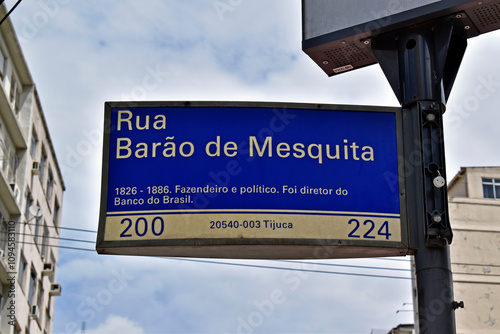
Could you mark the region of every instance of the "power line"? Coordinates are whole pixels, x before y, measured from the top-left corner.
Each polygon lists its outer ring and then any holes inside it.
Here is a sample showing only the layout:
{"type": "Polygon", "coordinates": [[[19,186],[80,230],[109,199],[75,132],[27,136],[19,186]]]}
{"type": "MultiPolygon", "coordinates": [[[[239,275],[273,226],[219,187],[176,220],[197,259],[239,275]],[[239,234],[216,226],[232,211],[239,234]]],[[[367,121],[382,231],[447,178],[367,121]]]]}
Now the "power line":
{"type": "MultiPolygon", "coordinates": [[[[382,275],[360,274],[352,273],[336,272],[316,270],[300,268],[282,267],[265,266],[244,264],[238,263],[221,262],[205,260],[197,260],[181,258],[167,258],[174,260],[216,264],[270,269],[275,269],[299,271],[330,274],[337,274],[363,276],[374,277],[388,278],[411,279],[407,277],[401,277],[382,275]]],[[[393,271],[410,272],[412,269],[369,266],[352,265],[329,263],[313,262],[307,261],[285,260],[270,260],[273,262],[293,263],[302,264],[306,264],[322,266],[341,267],[359,269],[382,270],[393,271]]],[[[73,250],[88,251],[94,252],[94,249],[57,245],[38,243],[32,243],[24,241],[17,241],[17,243],[53,247],[73,250]]],[[[47,238],[68,241],[94,244],[95,241],[47,236],[47,238]]],[[[470,273],[455,272],[455,274],[490,276],[500,276],[496,274],[470,273]]],[[[377,260],[391,260],[409,262],[406,260],[400,260],[388,258],[371,258],[377,260]]],[[[17,233],[15,235],[19,235],[37,237],[33,234],[17,233]]],[[[488,265],[466,264],[460,263],[460,265],[465,265],[486,266],[488,265]]]]}
{"type": "Polygon", "coordinates": [[[372,266],[351,265],[339,264],[326,263],[314,262],[301,261],[289,260],[273,260],[276,262],[296,263],[303,264],[308,264],[324,266],[349,267],[348,268],[370,269],[381,270],[386,270],[401,271],[410,272],[411,270],[412,269],[400,268],[376,267],[372,266]]]}
{"type": "MultiPolygon", "coordinates": [[[[82,232],[92,233],[96,234],[98,232],[94,230],[82,229],[78,228],[60,227],[48,225],[46,225],[47,227],[52,228],[58,229],[75,231],[82,232]]],[[[40,224],[26,222],[24,224],[32,226],[37,226],[35,225],[43,226],[40,224]]],[[[23,223],[20,222],[19,224],[23,224],[23,223]]]]}
{"type": "MultiPolygon", "coordinates": [[[[74,231],[79,231],[96,234],[97,232],[98,231],[92,230],[75,228],[63,227],[59,227],[49,226],[47,227],[64,229],[74,231]]],[[[371,258],[369,259],[378,260],[401,262],[409,263],[411,261],[406,259],[386,258],[371,258]]],[[[27,223],[25,224],[32,225],[37,225],[32,223],[27,223]]],[[[300,261],[294,261],[297,262],[304,263],[306,262],[300,261]]],[[[384,268],[389,270],[392,268],[384,268]]],[[[327,264],[319,264],[322,265],[329,265],[327,264]]],[[[410,270],[408,269],[401,269],[404,270],[410,270]]],[[[295,262],[293,261],[287,261],[290,262],[295,262]]],[[[401,270],[399,269],[393,269],[396,270],[401,270]]],[[[86,242],[88,241],[83,241],[86,242]]]]}
{"type": "MultiPolygon", "coordinates": [[[[368,277],[386,278],[399,279],[411,279],[411,277],[391,276],[387,275],[365,274],[355,273],[339,272],[319,270],[300,268],[280,267],[276,266],[256,265],[231,262],[222,262],[206,260],[200,260],[181,258],[165,258],[168,259],[182,261],[204,263],[237,266],[267,269],[295,271],[329,274],[368,277]]],[[[403,271],[406,272],[410,271],[409,269],[399,268],[394,268],[370,266],[349,265],[341,264],[308,262],[304,261],[284,260],[273,260],[273,262],[308,264],[326,266],[350,268],[360,269],[383,270],[403,271]]],[[[24,241],[16,241],[19,243],[59,248],[82,251],[89,251],[94,252],[94,249],[57,245],[36,243],[32,243],[24,241]]],[[[79,239],[65,238],[60,237],[46,236],[47,238],[67,241],[89,243],[95,243],[92,241],[79,239]]],[[[97,233],[96,231],[83,229],[59,227],[65,229],[82,232],[93,233],[97,233]]],[[[391,260],[408,262],[408,260],[403,260],[383,258],[374,258],[372,259],[387,260],[391,260]]],[[[23,235],[37,237],[37,235],[33,234],[15,233],[18,235],[23,235]]],[[[33,226],[37,224],[29,224],[33,226]]]]}
{"type": "MultiPolygon", "coordinates": [[[[206,260],[201,260],[181,258],[170,258],[163,258],[166,259],[181,261],[203,263],[235,266],[248,267],[252,268],[269,269],[280,270],[295,271],[339,275],[367,277],[385,278],[400,279],[411,279],[411,277],[391,276],[385,275],[365,274],[355,273],[339,272],[329,271],[298,268],[282,267],[262,265],[256,265],[231,262],[222,262],[206,260]]],[[[83,248],[66,246],[49,244],[40,244],[32,242],[20,241],[16,241],[16,243],[21,244],[44,246],[51,247],[74,250],[83,251],[95,252],[94,249],[83,248]]],[[[338,265],[340,266],[366,269],[366,266],[358,266],[338,265]]],[[[393,268],[383,268],[373,267],[371,269],[386,270],[390,270],[393,268]]],[[[300,262],[298,261],[280,261],[283,262],[300,262]]],[[[335,263],[330,265],[335,266],[335,263]]]]}
{"type": "MultiPolygon", "coordinates": [[[[14,241],[18,244],[32,245],[43,246],[49,247],[60,248],[75,250],[86,251],[90,251],[95,252],[95,249],[82,248],[66,246],[58,245],[37,243],[24,241],[14,241]]],[[[1,240],[4,241],[6,240],[1,240]]]]}
{"type": "MultiPolygon", "coordinates": [[[[240,266],[266,269],[285,270],[330,274],[370,277],[402,279],[412,279],[409,277],[392,276],[384,275],[366,274],[339,272],[328,271],[300,268],[280,267],[274,266],[254,265],[238,263],[221,262],[206,260],[198,260],[182,258],[165,258],[168,259],[182,261],[217,264],[222,265],[240,266]]],[[[274,262],[305,264],[324,266],[339,267],[359,269],[382,270],[408,272],[412,269],[370,266],[350,265],[342,264],[289,260],[271,260],[274,262]]],[[[94,252],[94,249],[57,245],[32,243],[16,241],[20,243],[35,245],[41,245],[58,248],[82,251],[94,252]]],[[[64,238],[55,236],[45,236],[47,238],[73,242],[89,243],[93,244],[95,241],[70,238],[64,238]]],[[[84,229],[64,227],[58,227],[61,229],[65,229],[79,232],[92,233],[97,233],[97,231],[84,229]]],[[[375,260],[395,261],[408,263],[410,261],[405,259],[385,258],[369,258],[375,260]]],[[[458,265],[483,266],[499,267],[496,265],[470,264],[462,263],[452,263],[458,265]]],[[[18,235],[37,237],[35,234],[19,233],[15,233],[18,235]]],[[[30,223],[25,223],[31,225],[37,225],[30,223]]],[[[490,275],[491,276],[499,276],[495,274],[490,275]]],[[[53,226],[48,227],[57,228],[53,226]]],[[[470,275],[474,274],[468,273],[470,275]]]]}
{"type": "MultiPolygon", "coordinates": [[[[23,0],[18,0],[14,6],[13,6],[11,10],[9,10],[5,16],[4,16],[0,22],[0,25],[5,21],[14,10],[20,3],[23,0]]],[[[0,3],[0,5],[5,1],[3,0],[0,3]]]]}
{"type": "MultiPolygon", "coordinates": [[[[352,268],[362,269],[383,270],[387,270],[408,272],[412,269],[400,268],[381,267],[371,266],[352,265],[342,264],[324,263],[316,262],[301,261],[287,260],[271,260],[274,262],[292,263],[312,265],[327,266],[339,267],[352,268]]],[[[66,238],[51,236],[46,236],[46,238],[63,240],[66,241],[71,241],[85,243],[95,244],[95,241],[84,240],[78,239],[66,238]]],[[[33,234],[19,233],[15,233],[18,235],[37,237],[37,235],[33,234]]]]}
{"type": "MultiPolygon", "coordinates": [[[[272,260],[276,262],[307,264],[337,267],[378,270],[387,270],[408,272],[411,269],[369,266],[338,264],[313,262],[286,260],[272,260]]],[[[256,268],[289,270],[306,271],[321,273],[342,274],[346,275],[369,276],[369,274],[341,273],[317,270],[305,269],[289,268],[265,266],[250,265],[246,265],[235,263],[232,264],[228,263],[204,260],[195,260],[199,262],[233,265],[239,265],[247,267],[253,266],[256,268]]],[[[48,244],[21,242],[17,242],[19,243],[41,245],[66,249],[86,251],[94,251],[96,250],[84,248],[48,244]]],[[[46,236],[46,238],[55,239],[66,241],[89,243],[94,243],[95,241],[84,240],[80,239],[66,238],[50,236],[46,236]]],[[[69,228],[60,227],[63,229],[68,229],[78,231],[96,233],[96,231],[83,229],[69,228]]],[[[376,275],[371,276],[379,277],[407,279],[408,278],[403,277],[376,275]]],[[[33,237],[42,236],[42,235],[29,234],[25,233],[15,233],[18,235],[24,235],[33,237]]],[[[383,258],[375,258],[373,259],[386,260],[391,260],[407,262],[409,260],[403,260],[383,258]]],[[[29,224],[33,226],[37,224],[29,224]]],[[[195,261],[193,260],[185,260],[188,261],[195,261]]]]}
{"type": "Polygon", "coordinates": [[[245,264],[241,263],[223,262],[214,261],[206,260],[200,260],[181,258],[175,258],[169,257],[162,259],[172,260],[192,262],[218,264],[223,265],[238,266],[256,268],[280,270],[308,272],[326,274],[331,274],[353,276],[370,277],[381,278],[402,279],[406,280],[411,279],[411,277],[391,276],[384,275],[366,274],[338,272],[307,269],[288,268],[271,266],[259,265],[245,264]]]}
{"type": "Polygon", "coordinates": [[[96,241],[82,240],[80,239],[66,238],[54,236],[44,236],[41,234],[35,235],[37,234],[21,233],[15,233],[16,235],[25,236],[31,236],[36,238],[39,237],[51,239],[56,239],[66,241],[71,241],[85,243],[89,243],[94,244],[95,242],[96,241]]]}
{"type": "MultiPolygon", "coordinates": [[[[352,265],[342,264],[326,263],[305,261],[285,260],[273,260],[273,262],[294,263],[301,264],[314,265],[325,266],[340,267],[362,269],[381,270],[398,271],[407,272],[411,271],[410,269],[402,268],[379,267],[375,266],[370,266],[352,265]]],[[[94,244],[96,241],[83,240],[81,239],[65,238],[54,236],[44,236],[47,238],[52,239],[56,239],[65,241],[69,241],[85,243],[94,244]]],[[[35,237],[39,237],[44,235],[39,235],[24,233],[16,233],[16,235],[28,236],[35,237]]]]}

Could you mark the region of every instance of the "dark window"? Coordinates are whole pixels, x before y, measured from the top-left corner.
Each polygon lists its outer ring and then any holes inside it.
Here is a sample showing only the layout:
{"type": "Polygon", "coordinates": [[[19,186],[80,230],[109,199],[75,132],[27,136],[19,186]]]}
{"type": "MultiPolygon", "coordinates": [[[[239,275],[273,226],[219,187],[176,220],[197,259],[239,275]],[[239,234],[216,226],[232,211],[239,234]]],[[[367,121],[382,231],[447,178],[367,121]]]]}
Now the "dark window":
{"type": "Polygon", "coordinates": [[[9,230],[8,227],[8,222],[2,219],[1,214],[0,215],[0,250],[4,253],[0,255],[6,258],[7,249],[8,239],[8,234],[9,230]]]}
{"type": "Polygon", "coordinates": [[[26,201],[25,212],[24,212],[26,220],[29,221],[31,217],[30,216],[30,207],[32,206],[33,202],[30,191],[27,189],[26,188],[25,195],[26,201]]]}
{"type": "Polygon", "coordinates": [[[40,159],[39,170],[39,175],[40,183],[43,185],[44,176],[46,160],[46,154],[45,154],[42,149],[42,154],[40,159]]]}
{"type": "Polygon", "coordinates": [[[23,255],[21,255],[20,260],[19,268],[18,279],[20,286],[24,289],[25,274],[26,272],[27,267],[27,263],[23,255]]]}
{"type": "Polygon", "coordinates": [[[500,179],[488,178],[483,178],[482,180],[483,190],[483,194],[484,198],[499,199],[500,199],[500,179]]]}
{"type": "Polygon", "coordinates": [[[35,218],[35,223],[34,236],[33,236],[35,244],[38,245],[39,245],[39,237],[41,224],[39,216],[35,218]]]}
{"type": "Polygon", "coordinates": [[[37,275],[33,268],[32,267],[31,271],[29,287],[28,298],[28,302],[30,306],[31,306],[35,305],[33,303],[36,292],[37,276],[37,275]]]}
{"type": "Polygon", "coordinates": [[[4,53],[0,48],[0,78],[3,78],[5,65],[6,61],[6,56],[5,58],[4,53]]]}
{"type": "Polygon", "coordinates": [[[32,135],[30,149],[30,153],[33,158],[35,158],[36,154],[36,152],[38,145],[38,139],[36,134],[33,130],[32,135]]]}
{"type": "Polygon", "coordinates": [[[49,167],[47,180],[46,191],[46,197],[47,201],[50,201],[52,194],[54,183],[54,178],[52,172],[49,167]]]}
{"type": "Polygon", "coordinates": [[[42,241],[41,248],[41,254],[44,259],[48,259],[48,252],[47,252],[49,244],[49,230],[46,224],[44,224],[43,229],[42,241]]]}
{"type": "Polygon", "coordinates": [[[56,232],[58,232],[60,211],[60,206],[56,198],[54,206],[53,220],[54,226],[56,230],[56,232]]]}

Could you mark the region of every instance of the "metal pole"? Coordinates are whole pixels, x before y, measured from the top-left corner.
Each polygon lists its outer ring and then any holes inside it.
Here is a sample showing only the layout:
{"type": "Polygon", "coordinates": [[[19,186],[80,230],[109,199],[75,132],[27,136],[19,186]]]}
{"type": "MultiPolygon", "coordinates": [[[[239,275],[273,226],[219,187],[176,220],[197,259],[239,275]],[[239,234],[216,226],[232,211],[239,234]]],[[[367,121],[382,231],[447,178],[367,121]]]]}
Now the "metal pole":
{"type": "Polygon", "coordinates": [[[455,307],[449,251],[452,236],[448,214],[442,116],[445,110],[445,102],[450,91],[466,46],[466,40],[455,33],[454,23],[437,21],[426,25],[403,30],[390,35],[373,38],[372,48],[403,108],[403,121],[406,187],[412,246],[417,249],[415,257],[419,333],[432,334],[455,334],[455,307]]]}

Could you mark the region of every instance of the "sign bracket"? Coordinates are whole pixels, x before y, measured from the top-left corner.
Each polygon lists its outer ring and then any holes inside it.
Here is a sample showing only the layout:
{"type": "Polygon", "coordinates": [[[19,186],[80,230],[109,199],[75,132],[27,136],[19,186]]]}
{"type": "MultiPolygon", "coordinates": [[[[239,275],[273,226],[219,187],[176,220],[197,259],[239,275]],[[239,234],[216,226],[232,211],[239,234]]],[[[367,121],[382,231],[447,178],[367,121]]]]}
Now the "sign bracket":
{"type": "Polygon", "coordinates": [[[424,185],[426,221],[425,237],[426,246],[433,247],[444,247],[447,243],[451,245],[452,239],[452,233],[449,221],[447,202],[447,191],[446,182],[444,176],[446,176],[445,167],[443,127],[443,121],[442,116],[444,107],[442,105],[427,101],[420,101],[418,104],[418,110],[421,117],[422,159],[422,166],[425,168],[424,173],[424,185]]]}
{"type": "MultiPolygon", "coordinates": [[[[427,99],[431,96],[442,104],[446,103],[452,88],[467,46],[467,40],[461,20],[455,17],[466,14],[458,14],[453,18],[446,18],[421,26],[415,30],[408,29],[373,37],[371,43],[373,52],[401,105],[405,105],[420,99],[427,99]],[[405,57],[414,57],[412,50],[416,48],[416,43],[430,41],[429,49],[423,49],[422,52],[433,52],[432,59],[432,72],[426,72],[422,69],[408,67],[413,60],[405,57]],[[412,73],[426,76],[421,81],[419,87],[415,86],[416,82],[406,82],[404,73],[412,73]],[[422,31],[421,35],[408,36],[407,43],[401,43],[402,32],[412,35],[412,31],[422,31]],[[429,83],[424,86],[423,81],[429,83]]],[[[423,53],[420,57],[426,57],[423,53]]]]}

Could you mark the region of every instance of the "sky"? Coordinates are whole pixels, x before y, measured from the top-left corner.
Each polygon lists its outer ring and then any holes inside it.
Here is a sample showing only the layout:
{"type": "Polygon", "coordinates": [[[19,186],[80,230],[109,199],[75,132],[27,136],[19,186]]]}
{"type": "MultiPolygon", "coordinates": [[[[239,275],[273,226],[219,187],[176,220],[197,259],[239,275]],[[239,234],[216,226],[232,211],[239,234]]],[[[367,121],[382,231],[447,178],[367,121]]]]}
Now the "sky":
{"type": "MultiPolygon", "coordinates": [[[[66,187],[63,201],[62,226],[66,228],[97,231],[99,213],[104,111],[104,101],[267,101],[389,106],[399,105],[378,64],[329,78],[301,49],[301,17],[299,0],[152,0],[144,1],[122,0],[41,0],[22,2],[10,16],[39,94],[66,187]]],[[[95,252],[60,248],[56,280],[62,285],[62,295],[55,301],[54,333],[80,333],[84,323],[86,333],[368,333],[373,329],[389,329],[403,323],[413,323],[411,282],[408,278],[409,258],[332,260],[319,262],[304,262],[179,259],[99,255],[95,252]],[[333,265],[378,267],[383,269],[343,267],[333,265]]],[[[500,92],[500,32],[493,32],[471,39],[444,115],[448,180],[463,166],[500,166],[498,135],[500,92]]],[[[87,244],[60,240],[62,246],[94,249],[96,233],[66,229],[60,237],[91,241],[87,244]]],[[[16,1],[10,0],[5,3],[10,9],[16,1]]]]}

